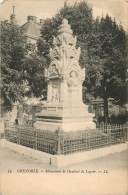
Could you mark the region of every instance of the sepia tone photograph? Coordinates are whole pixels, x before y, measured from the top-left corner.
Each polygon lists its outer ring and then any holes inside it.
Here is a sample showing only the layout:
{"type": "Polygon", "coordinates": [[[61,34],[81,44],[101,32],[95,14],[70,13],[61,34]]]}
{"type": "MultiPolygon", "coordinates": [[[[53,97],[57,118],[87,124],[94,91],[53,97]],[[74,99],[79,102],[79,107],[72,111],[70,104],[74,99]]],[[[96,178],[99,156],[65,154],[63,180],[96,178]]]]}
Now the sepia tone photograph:
{"type": "Polygon", "coordinates": [[[128,95],[128,0],[23,0],[0,0],[0,195],[128,195],[128,95]]]}

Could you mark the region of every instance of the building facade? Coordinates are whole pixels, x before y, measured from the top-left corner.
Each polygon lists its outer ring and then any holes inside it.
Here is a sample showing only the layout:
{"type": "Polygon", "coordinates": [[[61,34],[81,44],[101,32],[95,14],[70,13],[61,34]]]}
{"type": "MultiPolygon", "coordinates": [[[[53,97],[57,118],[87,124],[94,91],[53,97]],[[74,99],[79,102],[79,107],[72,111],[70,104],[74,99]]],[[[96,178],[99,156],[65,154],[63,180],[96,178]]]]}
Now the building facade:
{"type": "Polygon", "coordinates": [[[43,24],[43,20],[41,18],[39,23],[38,21],[37,23],[37,17],[35,16],[28,16],[27,18],[27,22],[21,26],[21,28],[23,31],[26,38],[27,43],[36,44],[37,42],[37,41],[41,35],[41,28],[43,24]]]}

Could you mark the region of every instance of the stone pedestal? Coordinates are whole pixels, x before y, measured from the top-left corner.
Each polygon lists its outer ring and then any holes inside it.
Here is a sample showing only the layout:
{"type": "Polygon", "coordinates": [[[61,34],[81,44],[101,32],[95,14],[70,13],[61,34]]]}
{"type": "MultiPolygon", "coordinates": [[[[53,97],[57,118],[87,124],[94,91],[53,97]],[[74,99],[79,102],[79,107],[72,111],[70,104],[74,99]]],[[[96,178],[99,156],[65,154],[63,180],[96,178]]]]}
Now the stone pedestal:
{"type": "Polygon", "coordinates": [[[42,111],[36,115],[36,120],[35,127],[39,129],[43,129],[54,131],[58,129],[65,131],[76,131],[88,129],[95,129],[95,125],[93,122],[93,115],[88,112],[88,107],[83,104],[82,97],[82,84],[84,80],[85,76],[85,70],[83,71],[80,66],[79,63],[80,52],[80,48],[76,48],[76,37],[73,37],[73,33],[66,19],[64,19],[60,28],[58,36],[55,38],[53,43],[54,47],[50,50],[51,62],[47,72],[48,92],[47,103],[42,107],[42,111]]]}
{"type": "Polygon", "coordinates": [[[80,107],[70,107],[70,110],[69,107],[64,107],[61,105],[54,104],[54,106],[49,104],[46,104],[43,108],[42,112],[38,114],[37,113],[36,119],[37,117],[37,122],[35,123],[35,127],[38,129],[40,129],[54,131],[58,129],[60,129],[64,131],[74,131],[90,129],[95,129],[95,125],[92,120],[93,120],[93,115],[89,113],[88,114],[88,110],[87,106],[84,105],[80,107]]]}

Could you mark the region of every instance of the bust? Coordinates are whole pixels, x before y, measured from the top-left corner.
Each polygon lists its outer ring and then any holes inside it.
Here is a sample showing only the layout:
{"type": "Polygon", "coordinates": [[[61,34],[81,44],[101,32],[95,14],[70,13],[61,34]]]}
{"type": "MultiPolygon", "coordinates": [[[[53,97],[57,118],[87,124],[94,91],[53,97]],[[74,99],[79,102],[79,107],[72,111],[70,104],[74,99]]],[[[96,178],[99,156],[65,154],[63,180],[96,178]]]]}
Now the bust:
{"type": "Polygon", "coordinates": [[[78,76],[76,71],[71,71],[70,74],[70,78],[69,76],[68,82],[67,82],[69,87],[74,87],[78,86],[79,80],[78,81],[78,76]]]}

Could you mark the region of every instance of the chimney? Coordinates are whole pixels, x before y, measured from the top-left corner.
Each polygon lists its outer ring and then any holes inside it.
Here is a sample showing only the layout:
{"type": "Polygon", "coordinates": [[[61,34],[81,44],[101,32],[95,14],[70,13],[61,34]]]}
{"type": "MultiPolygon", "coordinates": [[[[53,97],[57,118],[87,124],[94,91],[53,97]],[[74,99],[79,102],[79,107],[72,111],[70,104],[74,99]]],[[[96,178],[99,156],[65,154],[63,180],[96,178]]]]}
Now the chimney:
{"type": "Polygon", "coordinates": [[[35,16],[28,16],[27,19],[28,22],[32,22],[36,23],[37,19],[37,17],[35,16]]]}
{"type": "Polygon", "coordinates": [[[13,11],[10,17],[10,22],[12,23],[16,23],[16,19],[15,10],[15,6],[13,6],[13,11]]]}

